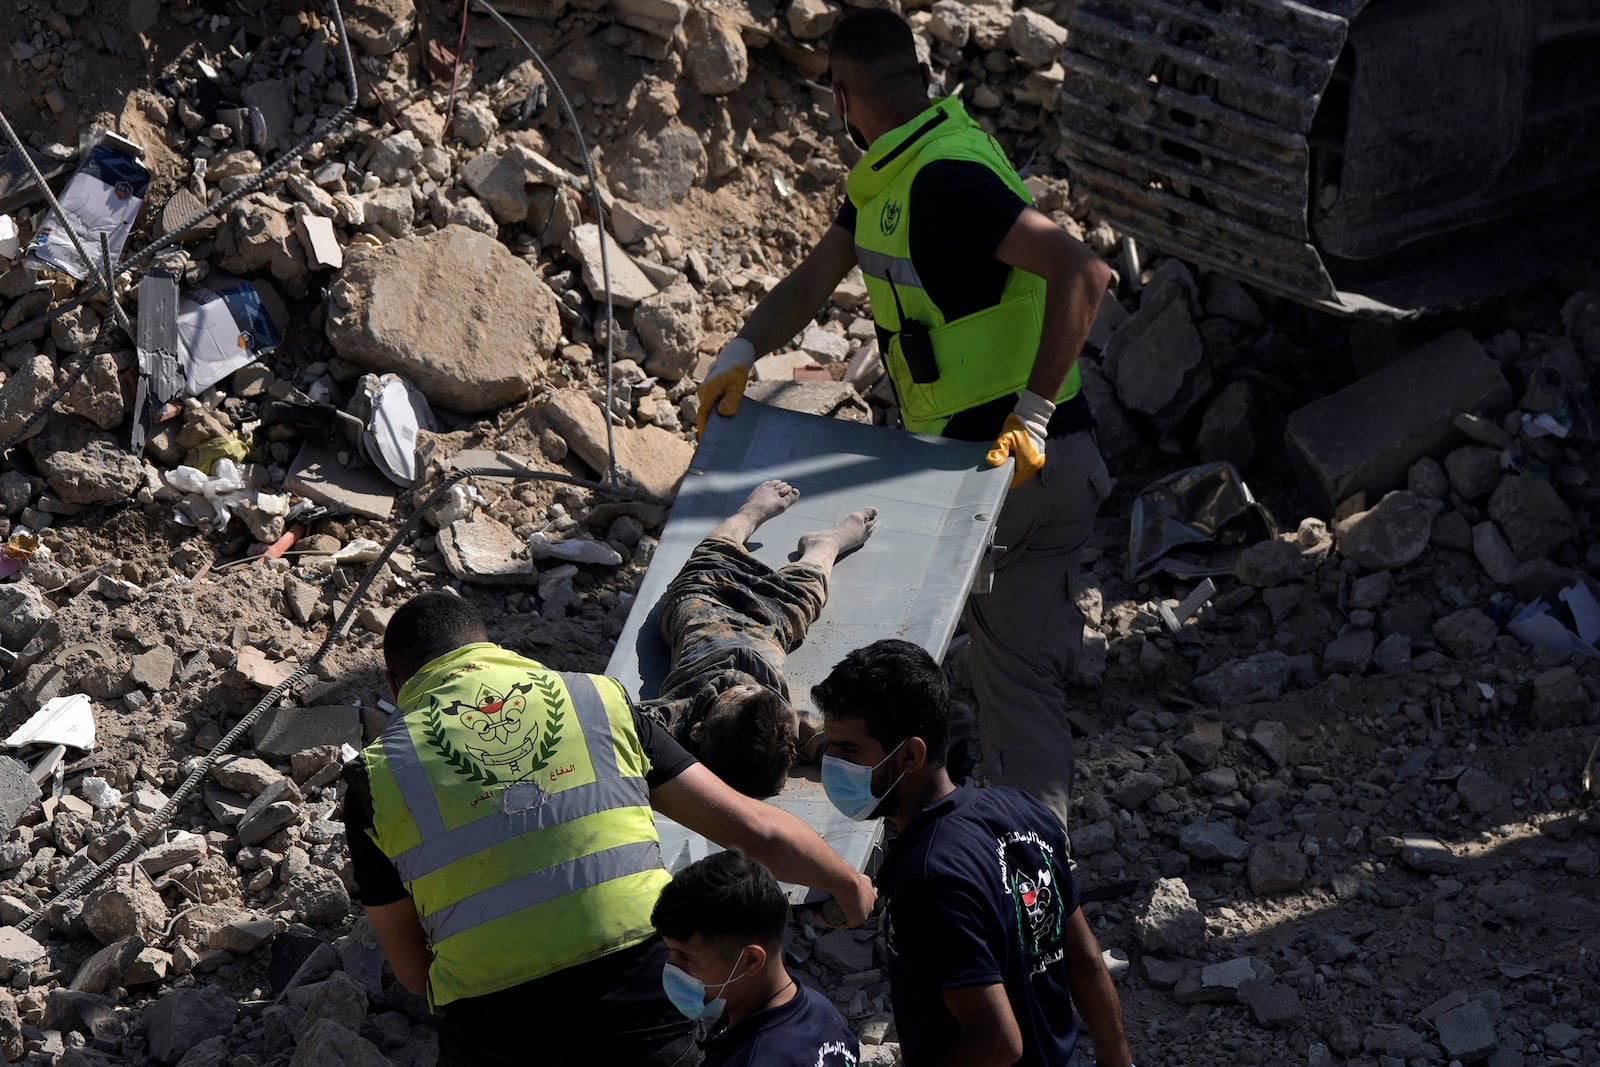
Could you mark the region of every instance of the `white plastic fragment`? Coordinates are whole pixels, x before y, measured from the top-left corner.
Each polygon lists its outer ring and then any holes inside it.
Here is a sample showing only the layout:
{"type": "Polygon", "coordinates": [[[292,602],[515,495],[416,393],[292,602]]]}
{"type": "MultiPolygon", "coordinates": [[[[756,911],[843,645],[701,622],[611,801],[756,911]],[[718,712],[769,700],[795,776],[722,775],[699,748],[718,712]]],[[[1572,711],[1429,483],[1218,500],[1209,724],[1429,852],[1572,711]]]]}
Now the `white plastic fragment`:
{"type": "Polygon", "coordinates": [[[122,794],[105,779],[98,776],[85,777],[81,784],[82,795],[96,810],[103,811],[116,807],[122,801],[122,794]]]}
{"type": "Polygon", "coordinates": [[[616,566],[622,563],[621,555],[607,545],[590,540],[551,540],[541,533],[534,533],[529,540],[531,558],[537,559],[558,559],[570,562],[606,566],[616,566]]]}
{"type": "Polygon", "coordinates": [[[82,693],[52,698],[3,742],[7,747],[18,748],[33,744],[65,745],[85,751],[91,751],[95,744],[95,723],[90,698],[82,693]]]}

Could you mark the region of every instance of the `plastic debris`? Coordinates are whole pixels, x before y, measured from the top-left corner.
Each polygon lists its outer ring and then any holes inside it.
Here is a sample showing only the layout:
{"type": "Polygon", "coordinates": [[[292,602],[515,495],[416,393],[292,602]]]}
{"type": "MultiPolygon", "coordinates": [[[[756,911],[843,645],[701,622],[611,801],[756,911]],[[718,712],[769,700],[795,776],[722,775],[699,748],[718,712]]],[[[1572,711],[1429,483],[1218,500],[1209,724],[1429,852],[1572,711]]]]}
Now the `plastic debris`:
{"type": "Polygon", "coordinates": [[[122,793],[108,782],[104,777],[90,776],[83,779],[81,789],[84,798],[98,811],[110,810],[122,802],[122,793]]]}
{"type": "Polygon", "coordinates": [[[1164,601],[1158,602],[1158,612],[1163,622],[1171,633],[1180,640],[1187,640],[1191,635],[1183,629],[1184,624],[1191,617],[1215,595],[1216,589],[1215,582],[1208,577],[1174,608],[1168,606],[1164,601]]]}
{"type": "Polygon", "coordinates": [[[621,557],[615,550],[600,542],[585,540],[553,540],[536,531],[529,539],[531,557],[535,559],[559,559],[567,562],[608,566],[621,565],[621,557]]]}
{"type": "Polygon", "coordinates": [[[187,454],[188,465],[209,475],[214,472],[217,463],[224,458],[237,464],[245,461],[251,449],[251,443],[238,435],[231,435],[212,438],[203,441],[187,454]]]}
{"type": "Polygon", "coordinates": [[[394,374],[363,376],[354,403],[357,416],[362,418],[365,425],[361,438],[362,452],[388,479],[403,487],[412,487],[418,479],[417,436],[419,429],[434,430],[438,428],[424,394],[408,381],[394,374]]]}
{"type": "Polygon", "coordinates": [[[178,339],[187,393],[196,396],[240,368],[271,352],[282,340],[283,336],[276,320],[282,316],[270,314],[259,290],[252,282],[214,275],[206,287],[200,288],[181,302],[178,318],[178,339]]]}
{"type": "Polygon", "coordinates": [[[1554,415],[1547,412],[1536,414],[1526,413],[1522,415],[1523,434],[1531,440],[1546,436],[1553,436],[1564,439],[1570,431],[1569,420],[1565,422],[1554,415]]]}
{"type": "Polygon", "coordinates": [[[1538,597],[1511,618],[1507,628],[1513,635],[1531,646],[1578,654],[1593,659],[1600,660],[1600,648],[1596,648],[1596,640],[1600,638],[1600,606],[1586,584],[1580,581],[1560,592],[1559,597],[1568,606],[1578,631],[1571,630],[1550,613],[1551,607],[1538,597]]]}
{"type": "Polygon", "coordinates": [[[66,220],[57,217],[52,208],[37,232],[28,257],[45,266],[63,272],[81,281],[96,272],[80,258],[65,228],[68,224],[75,230],[90,256],[99,256],[101,236],[105,237],[113,266],[118,261],[138,215],[151,175],[140,161],[144,149],[110,131],[100,131],[99,139],[58,197],[66,220]]]}
{"type": "Polygon", "coordinates": [[[130,443],[135,455],[142,451],[148,430],[158,421],[160,411],[177,396],[183,384],[183,376],[179,367],[178,316],[179,302],[177,280],[171,273],[152,271],[140,281],[138,292],[139,307],[136,342],[139,373],[130,443]]]}
{"type": "Polygon", "coordinates": [[[163,475],[169,486],[187,495],[177,514],[178,521],[188,524],[207,523],[215,525],[217,529],[225,529],[231,517],[232,508],[247,499],[247,491],[239,466],[232,460],[224,458],[217,460],[210,474],[191,466],[182,465],[163,475]]]}
{"type": "Polygon", "coordinates": [[[9,577],[19,572],[25,564],[39,549],[39,536],[20,526],[0,549],[0,580],[9,577]]]}
{"type": "Polygon", "coordinates": [[[82,693],[54,698],[48,701],[3,742],[7,747],[20,748],[33,744],[64,745],[86,751],[94,749],[96,737],[94,717],[90,698],[82,693]]]}
{"type": "Polygon", "coordinates": [[[1162,571],[1181,579],[1194,579],[1231,573],[1239,552],[1250,544],[1277,537],[1278,529],[1273,517],[1255,498],[1231,462],[1213,462],[1177,471],[1152,483],[1135,499],[1131,519],[1129,554],[1131,577],[1138,581],[1162,571]]]}
{"type": "Polygon", "coordinates": [[[0,214],[0,259],[9,261],[15,257],[20,249],[20,243],[17,226],[13,218],[8,214],[0,214]]]}

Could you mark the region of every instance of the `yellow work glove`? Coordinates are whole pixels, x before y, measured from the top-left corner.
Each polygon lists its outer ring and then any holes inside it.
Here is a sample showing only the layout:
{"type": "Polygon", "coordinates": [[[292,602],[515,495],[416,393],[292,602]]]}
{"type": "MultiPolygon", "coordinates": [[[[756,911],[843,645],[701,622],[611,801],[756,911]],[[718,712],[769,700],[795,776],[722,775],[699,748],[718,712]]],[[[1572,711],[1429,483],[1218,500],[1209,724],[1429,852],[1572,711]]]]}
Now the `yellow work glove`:
{"type": "Polygon", "coordinates": [[[1015,464],[1011,488],[1016,489],[1030,480],[1045,466],[1047,428],[1055,409],[1055,404],[1031,391],[1023,391],[1012,414],[1008,415],[1005,424],[992,449],[987,454],[986,459],[989,466],[1001,466],[1008,456],[1014,458],[1015,464]]]}
{"type": "Polygon", "coordinates": [[[707,377],[697,391],[698,400],[697,433],[703,435],[708,424],[713,406],[726,418],[736,414],[748,383],[751,368],[757,356],[752,342],[737,336],[721,349],[707,377]]]}

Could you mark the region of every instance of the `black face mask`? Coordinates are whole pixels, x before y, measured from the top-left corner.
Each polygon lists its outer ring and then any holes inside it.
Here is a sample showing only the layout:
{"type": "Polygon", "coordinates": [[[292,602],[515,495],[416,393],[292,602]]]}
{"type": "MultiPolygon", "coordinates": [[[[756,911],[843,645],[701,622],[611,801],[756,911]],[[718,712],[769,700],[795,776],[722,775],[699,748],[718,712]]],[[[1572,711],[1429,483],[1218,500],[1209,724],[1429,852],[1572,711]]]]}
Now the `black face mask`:
{"type": "Polygon", "coordinates": [[[851,124],[849,120],[846,98],[842,89],[835,87],[835,94],[836,103],[850,140],[856,147],[864,153],[870,149],[870,143],[858,128],[851,124]]]}

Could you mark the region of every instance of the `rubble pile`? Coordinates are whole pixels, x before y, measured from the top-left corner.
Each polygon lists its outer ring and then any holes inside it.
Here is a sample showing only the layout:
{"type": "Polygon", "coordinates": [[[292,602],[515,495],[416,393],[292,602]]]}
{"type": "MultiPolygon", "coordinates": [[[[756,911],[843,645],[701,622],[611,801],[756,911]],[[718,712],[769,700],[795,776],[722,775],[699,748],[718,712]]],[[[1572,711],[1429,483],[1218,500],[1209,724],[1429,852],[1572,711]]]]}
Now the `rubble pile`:
{"type": "MultiPolygon", "coordinates": [[[[311,656],[385,541],[421,508],[442,470],[503,464],[594,478],[615,462],[624,483],[667,499],[692,459],[696,385],[718,348],[833,218],[852,153],[821,84],[824,38],[843,9],[829,0],[707,8],[672,0],[506,0],[501,10],[553,63],[594,152],[606,229],[599,227],[575,133],[537,66],[499,24],[473,13],[459,54],[459,23],[439,6],[380,0],[345,11],[361,90],[354,118],[152,264],[177,280],[182,391],[138,411],[147,353],[113,327],[104,295],[0,343],[0,443],[13,436],[81,366],[78,382],[21,436],[0,470],[0,724],[8,734],[55,697],[87,696],[98,735],[33,780],[38,750],[0,759],[0,1059],[41,1064],[432,1065],[438,1044],[425,1004],[395,982],[351,898],[338,768],[384,721],[376,647],[393,608],[418,589],[454,581],[483,608],[497,639],[565,669],[601,670],[660,536],[665,508],[536,483],[475,478],[435,504],[374,584],[347,639],[218,766],[152,846],[76,901],[45,905],[140,831],[243,713],[311,656]],[[200,359],[204,322],[227,343],[200,359]]],[[[1106,298],[1081,364],[1101,443],[1120,479],[1089,550],[1078,811],[1071,835],[1087,913],[1110,954],[1141,1063],[1541,1063],[1600,1059],[1596,964],[1584,947],[1600,853],[1579,772],[1600,719],[1594,624],[1600,290],[1593,275],[1421,335],[1317,318],[1222,276],[1159,257],[1106,298]],[[1130,500],[1159,475],[1217,460],[1232,464],[1279,521],[1275,535],[1230,533],[1226,566],[1129,578],[1130,500]],[[1203,573],[1215,584],[1178,618],[1203,573]]],[[[12,2],[6,105],[51,173],[69,174],[95,124],[139,144],[151,179],[128,252],[238,188],[348,101],[334,28],[321,5],[244,0],[220,14],[198,5],[12,2]],[[75,113],[105,78],[121,87],[103,114],[75,113]]],[[[938,2],[907,11],[945,92],[958,92],[1021,165],[1039,208],[1120,266],[1120,236],[1090,212],[1063,174],[1057,116],[1069,3],[938,2]]],[[[822,415],[887,424],[895,417],[861,278],[852,275],[792,345],[757,362],[749,396],[822,415]]],[[[847,1012],[871,1065],[898,1059],[877,930],[793,932],[793,968],[847,1012]]],[[[0,332],[67,304],[84,284],[27,256],[46,204],[0,187],[20,240],[0,268],[0,332]]],[[[146,306],[135,276],[117,294],[130,316],[146,306]]]]}

